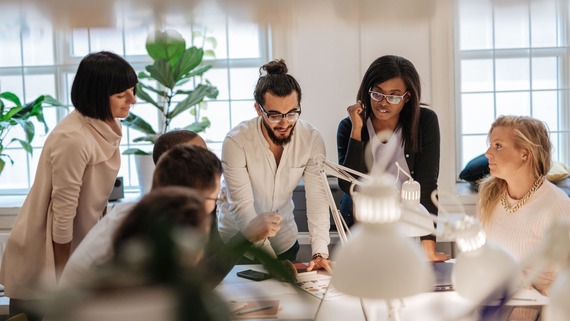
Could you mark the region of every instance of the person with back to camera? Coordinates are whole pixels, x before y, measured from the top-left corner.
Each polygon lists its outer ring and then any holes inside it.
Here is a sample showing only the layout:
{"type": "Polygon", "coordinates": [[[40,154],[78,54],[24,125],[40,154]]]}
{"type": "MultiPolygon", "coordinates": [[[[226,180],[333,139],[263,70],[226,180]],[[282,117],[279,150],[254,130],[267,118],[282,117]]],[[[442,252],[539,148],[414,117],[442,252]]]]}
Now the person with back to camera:
{"type": "MultiPolygon", "coordinates": [[[[164,133],[157,139],[153,151],[153,157],[157,162],[153,175],[153,185],[151,191],[157,188],[169,186],[181,186],[195,189],[201,193],[204,199],[205,210],[211,217],[210,221],[213,225],[220,189],[220,180],[222,173],[222,167],[221,162],[215,154],[205,148],[205,142],[200,136],[193,132],[185,130],[178,130],[164,133]]],[[[274,235],[279,228],[281,218],[278,214],[262,213],[242,231],[235,234],[225,245],[221,242],[216,226],[212,225],[207,244],[204,259],[198,264],[198,268],[204,272],[202,276],[207,283],[212,287],[216,286],[227,274],[251,244],[266,237],[274,235]]],[[[91,275],[94,268],[107,262],[113,256],[112,241],[112,235],[126,218],[130,210],[136,205],[132,202],[125,202],[116,205],[107,215],[96,224],[70,258],[63,272],[60,282],[60,287],[73,287],[81,284],[91,275]]]]}
{"type": "MultiPolygon", "coordinates": [[[[396,140],[398,146],[385,171],[397,177],[398,170],[395,161],[421,185],[421,196],[420,203],[431,213],[437,215],[438,209],[429,196],[437,188],[440,154],[440,134],[437,116],[433,110],[427,108],[421,101],[421,86],[419,74],[412,63],[403,57],[387,55],[375,60],[366,71],[357,94],[357,102],[347,108],[348,116],[339,123],[337,134],[337,143],[339,164],[362,173],[368,173],[371,169],[366,164],[373,164],[373,156],[371,151],[382,151],[387,142],[380,142],[376,135],[383,131],[389,131],[393,133],[390,140],[396,140]]],[[[348,225],[354,224],[352,200],[349,193],[350,183],[339,178],[339,186],[345,193],[341,200],[340,210],[348,225]]],[[[448,260],[449,256],[435,251],[435,235],[421,236],[421,244],[429,260],[436,261],[448,260]]],[[[398,189],[407,178],[403,175],[399,175],[398,189]]]]}
{"type": "Polygon", "coordinates": [[[122,135],[121,125],[118,119],[127,117],[131,106],[136,103],[135,86],[138,81],[134,69],[121,57],[113,53],[103,51],[87,55],[80,63],[71,90],[71,100],[75,109],[56,126],[47,138],[40,156],[34,182],[16,219],[5,249],[0,272],[0,281],[5,287],[5,293],[10,299],[10,315],[26,311],[30,320],[35,320],[34,309],[38,304],[44,290],[54,289],[61,272],[69,257],[90,229],[104,213],[120,167],[120,153],[119,146],[122,135]]]}
{"type": "Polygon", "coordinates": [[[313,257],[309,263],[308,270],[323,269],[331,270],[328,253],[330,221],[327,197],[319,175],[319,169],[315,159],[319,155],[325,155],[325,146],[321,135],[316,128],[299,118],[301,113],[301,87],[294,77],[287,73],[287,66],[283,60],[274,60],[260,67],[260,75],[254,91],[255,107],[258,117],[240,123],[227,134],[222,147],[222,159],[227,197],[218,211],[219,229],[222,239],[227,240],[262,212],[277,212],[282,215],[281,228],[274,237],[255,244],[281,260],[295,261],[300,247],[298,240],[298,229],[293,216],[294,204],[292,198],[294,190],[303,178],[307,203],[307,217],[313,257]],[[261,77],[262,70],[267,72],[261,77]]]}
{"type": "MultiPolygon", "coordinates": [[[[528,116],[501,116],[494,121],[489,132],[489,141],[490,145],[485,154],[489,161],[490,176],[483,180],[480,185],[477,209],[477,215],[481,222],[488,239],[504,247],[518,260],[522,260],[535,250],[541,241],[548,226],[559,218],[570,216],[570,200],[564,192],[545,178],[552,165],[551,154],[552,147],[547,129],[543,122],[528,116]]],[[[540,275],[532,286],[545,295],[556,277],[555,270],[548,270],[540,275]]]]}

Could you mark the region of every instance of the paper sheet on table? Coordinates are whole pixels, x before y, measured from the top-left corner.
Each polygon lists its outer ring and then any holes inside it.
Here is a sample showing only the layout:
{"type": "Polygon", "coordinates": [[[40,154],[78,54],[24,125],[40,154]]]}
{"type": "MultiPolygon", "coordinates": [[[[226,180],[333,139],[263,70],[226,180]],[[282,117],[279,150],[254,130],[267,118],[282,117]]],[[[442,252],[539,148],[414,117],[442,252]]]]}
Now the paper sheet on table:
{"type": "Polygon", "coordinates": [[[291,285],[271,279],[258,282],[250,281],[252,282],[245,282],[225,284],[222,288],[220,286],[215,289],[216,293],[223,297],[232,299],[233,300],[262,297],[271,297],[295,293],[297,292],[291,285]]]}
{"type": "Polygon", "coordinates": [[[522,306],[528,306],[549,305],[549,298],[540,294],[537,290],[533,289],[520,289],[505,305],[522,306]]]}
{"type": "Polygon", "coordinates": [[[326,298],[326,300],[333,299],[345,296],[345,295],[337,290],[330,284],[331,280],[331,276],[322,274],[313,274],[311,275],[307,275],[302,277],[298,277],[297,284],[302,290],[320,299],[326,298]]]}

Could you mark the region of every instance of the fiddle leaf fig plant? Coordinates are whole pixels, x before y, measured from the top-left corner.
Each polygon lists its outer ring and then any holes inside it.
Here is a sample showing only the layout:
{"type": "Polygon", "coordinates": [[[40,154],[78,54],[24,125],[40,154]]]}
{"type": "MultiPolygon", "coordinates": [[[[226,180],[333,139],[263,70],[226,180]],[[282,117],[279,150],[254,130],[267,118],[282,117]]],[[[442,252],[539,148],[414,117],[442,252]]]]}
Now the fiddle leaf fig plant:
{"type": "Polygon", "coordinates": [[[43,115],[43,105],[49,105],[63,107],[61,103],[49,95],[41,95],[33,101],[27,104],[23,104],[18,96],[11,92],[2,92],[0,95],[0,175],[3,171],[8,160],[12,165],[14,162],[6,150],[4,149],[14,142],[19,143],[26,152],[33,156],[33,151],[31,143],[35,136],[36,132],[34,124],[31,120],[34,118],[43,125],[44,133],[47,133],[49,129],[43,115]],[[20,127],[24,130],[22,137],[16,136],[10,139],[8,135],[15,127],[20,127]]]}
{"type": "MultiPolygon", "coordinates": [[[[158,136],[170,130],[171,121],[176,117],[185,117],[189,118],[189,124],[182,128],[196,132],[201,132],[210,126],[210,121],[205,117],[200,117],[200,110],[206,106],[205,97],[215,99],[218,94],[218,89],[201,76],[213,66],[203,62],[205,52],[203,48],[192,46],[187,48],[186,42],[180,33],[174,30],[165,31],[156,31],[147,37],[146,48],[149,55],[153,60],[153,64],[145,66],[145,71],[139,73],[138,77],[141,81],[137,84],[136,91],[137,97],[155,107],[162,117],[160,128],[154,129],[143,117],[131,112],[125,119],[121,120],[122,124],[145,134],[133,140],[135,142],[150,142],[154,144],[158,136]],[[193,89],[184,89],[189,87],[193,89]]],[[[134,147],[123,152],[123,154],[140,154],[147,155],[151,153],[134,147]]],[[[215,40],[209,42],[215,44],[215,40]]],[[[212,53],[210,50],[205,53],[212,53]]]]}

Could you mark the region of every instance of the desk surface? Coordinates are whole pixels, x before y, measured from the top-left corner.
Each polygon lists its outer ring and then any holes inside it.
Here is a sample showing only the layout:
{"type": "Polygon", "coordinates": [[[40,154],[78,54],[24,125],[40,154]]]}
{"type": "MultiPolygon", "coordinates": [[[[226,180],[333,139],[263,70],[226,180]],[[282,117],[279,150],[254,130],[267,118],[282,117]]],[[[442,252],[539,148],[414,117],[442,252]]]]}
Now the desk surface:
{"type": "MultiPolygon", "coordinates": [[[[216,288],[216,292],[226,300],[276,299],[281,301],[281,310],[278,319],[293,320],[314,320],[323,321],[346,320],[356,321],[365,320],[359,298],[344,295],[322,301],[311,295],[274,279],[270,279],[258,282],[237,277],[236,273],[250,268],[263,271],[263,267],[259,265],[236,265],[220,285],[216,288]]],[[[450,291],[448,292],[432,292],[419,294],[402,300],[404,306],[401,310],[401,321],[412,320],[436,321],[449,320],[463,321],[474,320],[472,316],[466,315],[467,311],[472,311],[474,305],[461,297],[456,292],[450,291]]],[[[534,291],[522,291],[515,296],[519,300],[511,300],[507,305],[542,305],[547,304],[547,299],[534,291]]],[[[380,320],[386,320],[388,312],[385,301],[377,300],[363,300],[366,312],[378,316],[380,320]]]]}

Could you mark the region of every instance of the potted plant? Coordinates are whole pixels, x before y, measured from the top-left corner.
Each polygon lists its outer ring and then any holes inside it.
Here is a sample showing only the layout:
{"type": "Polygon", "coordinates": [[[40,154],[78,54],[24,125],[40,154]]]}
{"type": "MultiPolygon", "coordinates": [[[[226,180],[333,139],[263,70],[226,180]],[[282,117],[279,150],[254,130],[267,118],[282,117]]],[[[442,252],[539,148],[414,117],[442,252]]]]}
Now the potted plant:
{"type": "MultiPolygon", "coordinates": [[[[134,139],[133,142],[155,142],[159,135],[170,130],[171,121],[176,117],[183,115],[189,118],[189,124],[181,129],[201,132],[210,126],[210,121],[205,117],[200,117],[200,110],[206,106],[205,98],[216,98],[219,90],[207,80],[202,77],[205,72],[211,68],[211,64],[203,63],[203,58],[205,54],[213,55],[213,51],[207,51],[193,45],[187,48],[186,42],[179,32],[171,30],[152,32],[146,39],[146,49],[149,55],[153,60],[153,64],[145,66],[145,71],[140,72],[138,76],[141,81],[137,84],[136,93],[139,99],[155,107],[161,116],[161,124],[157,130],[140,116],[133,113],[121,121],[123,125],[141,132],[143,136],[134,139]],[[183,88],[188,84],[192,84],[192,89],[188,90],[183,88]]],[[[138,148],[131,148],[124,151],[123,154],[134,154],[142,193],[149,191],[153,165],[150,151],[144,151],[138,148]],[[146,163],[149,168],[143,169],[142,163],[146,163]]],[[[216,42],[212,37],[202,37],[204,42],[209,41],[215,48],[216,42]]],[[[196,33],[197,38],[202,36],[196,33]]]]}
{"type": "Polygon", "coordinates": [[[41,95],[32,102],[24,105],[23,106],[18,96],[11,92],[2,92],[0,95],[0,174],[1,174],[8,160],[12,165],[14,162],[10,156],[4,149],[13,142],[19,142],[25,151],[33,156],[33,150],[31,144],[36,132],[32,119],[35,118],[43,125],[45,134],[49,130],[43,114],[43,104],[62,107],[63,105],[51,96],[47,95],[41,95]],[[18,125],[23,129],[24,137],[14,137],[7,142],[5,141],[8,137],[8,133],[18,125]]]}

